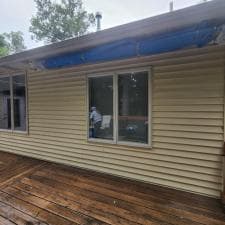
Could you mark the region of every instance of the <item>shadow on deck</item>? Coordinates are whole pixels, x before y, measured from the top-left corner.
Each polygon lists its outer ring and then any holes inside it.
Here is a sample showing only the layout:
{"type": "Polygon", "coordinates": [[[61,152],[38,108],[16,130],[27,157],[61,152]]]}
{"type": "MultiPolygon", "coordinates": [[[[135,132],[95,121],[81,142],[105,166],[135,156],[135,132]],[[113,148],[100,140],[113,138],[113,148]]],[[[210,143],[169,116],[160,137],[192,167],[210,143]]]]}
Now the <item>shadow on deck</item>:
{"type": "Polygon", "coordinates": [[[87,225],[120,224],[138,225],[139,224],[148,225],[225,225],[225,215],[219,200],[214,199],[158,186],[154,185],[146,184],[88,171],[52,163],[45,163],[45,162],[1,152],[0,155],[0,225],[10,225],[14,224],[23,225],[72,225],[78,224],[87,225]]]}

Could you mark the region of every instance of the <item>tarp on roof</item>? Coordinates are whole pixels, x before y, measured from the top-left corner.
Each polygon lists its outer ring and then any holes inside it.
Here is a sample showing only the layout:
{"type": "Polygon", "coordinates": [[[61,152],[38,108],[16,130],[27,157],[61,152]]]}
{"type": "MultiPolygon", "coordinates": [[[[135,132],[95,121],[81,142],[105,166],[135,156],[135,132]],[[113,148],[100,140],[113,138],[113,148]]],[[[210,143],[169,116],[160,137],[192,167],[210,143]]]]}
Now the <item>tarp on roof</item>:
{"type": "Polygon", "coordinates": [[[215,42],[222,29],[221,20],[220,23],[213,21],[204,21],[199,24],[180,30],[174,32],[170,32],[154,36],[148,37],[130,38],[117,41],[105,44],[92,48],[81,51],[61,55],[48,58],[41,61],[44,68],[49,69],[61,68],[78,65],[95,63],[129,58],[156,54],[173,51],[185,48],[192,47],[202,47],[210,43],[215,42]]]}

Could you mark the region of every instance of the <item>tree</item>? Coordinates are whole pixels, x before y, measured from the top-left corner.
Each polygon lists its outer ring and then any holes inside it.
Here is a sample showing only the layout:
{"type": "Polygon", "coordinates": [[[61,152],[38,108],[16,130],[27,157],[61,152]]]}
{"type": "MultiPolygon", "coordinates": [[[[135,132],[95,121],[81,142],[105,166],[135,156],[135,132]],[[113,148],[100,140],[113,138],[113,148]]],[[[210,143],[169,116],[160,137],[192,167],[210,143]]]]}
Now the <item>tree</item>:
{"type": "Polygon", "coordinates": [[[0,34],[0,57],[1,57],[5,56],[9,54],[9,48],[8,44],[5,39],[4,35],[0,34]]]}
{"type": "Polygon", "coordinates": [[[17,53],[22,51],[26,49],[26,47],[24,43],[23,34],[21,31],[17,31],[17,32],[12,31],[9,33],[4,33],[5,38],[8,43],[9,51],[11,53],[17,53]]]}
{"type": "Polygon", "coordinates": [[[47,43],[52,43],[70,38],[79,36],[85,34],[88,30],[95,22],[95,18],[93,14],[89,14],[84,10],[82,0],[61,0],[61,3],[53,2],[50,0],[34,0],[37,7],[37,11],[36,15],[32,17],[31,21],[30,32],[33,33],[32,38],[38,41],[44,41],[47,43]]]}
{"type": "Polygon", "coordinates": [[[0,57],[6,56],[10,54],[17,53],[26,49],[24,42],[23,35],[21,31],[13,32],[7,33],[0,34],[0,57]]]}

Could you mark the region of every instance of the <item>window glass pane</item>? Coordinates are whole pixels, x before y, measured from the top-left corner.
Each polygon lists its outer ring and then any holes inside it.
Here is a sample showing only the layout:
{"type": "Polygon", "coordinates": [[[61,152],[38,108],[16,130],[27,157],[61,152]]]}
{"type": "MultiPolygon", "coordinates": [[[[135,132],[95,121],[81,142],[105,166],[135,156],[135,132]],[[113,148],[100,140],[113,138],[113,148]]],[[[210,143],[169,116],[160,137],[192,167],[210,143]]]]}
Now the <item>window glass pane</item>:
{"type": "Polygon", "coordinates": [[[25,79],[25,75],[21,75],[17,76],[13,76],[13,97],[14,115],[14,128],[15,130],[26,131],[26,94],[25,79]]]}
{"type": "Polygon", "coordinates": [[[4,77],[6,78],[0,78],[0,129],[11,129],[11,110],[10,93],[10,78],[8,77],[4,77]]]}
{"type": "Polygon", "coordinates": [[[119,141],[133,142],[144,143],[148,143],[148,72],[139,72],[137,73],[122,74],[118,76],[118,119],[119,133],[118,135],[119,141]]]}
{"type": "Polygon", "coordinates": [[[89,133],[89,137],[92,138],[97,138],[113,140],[113,77],[111,76],[107,76],[105,77],[101,77],[89,78],[89,133]]]}

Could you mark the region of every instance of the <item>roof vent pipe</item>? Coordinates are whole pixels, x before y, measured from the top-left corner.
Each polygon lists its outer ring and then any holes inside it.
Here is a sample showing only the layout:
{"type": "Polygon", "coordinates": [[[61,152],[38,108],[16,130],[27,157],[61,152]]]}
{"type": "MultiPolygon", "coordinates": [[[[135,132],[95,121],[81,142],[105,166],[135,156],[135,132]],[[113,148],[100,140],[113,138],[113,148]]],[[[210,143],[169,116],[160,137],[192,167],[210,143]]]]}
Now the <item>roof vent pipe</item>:
{"type": "Polygon", "coordinates": [[[100,12],[96,12],[95,19],[96,17],[97,23],[97,31],[100,31],[101,29],[101,25],[102,13],[100,12]]]}
{"type": "Polygon", "coordinates": [[[173,12],[174,10],[174,4],[172,0],[169,4],[170,12],[173,12]]]}

